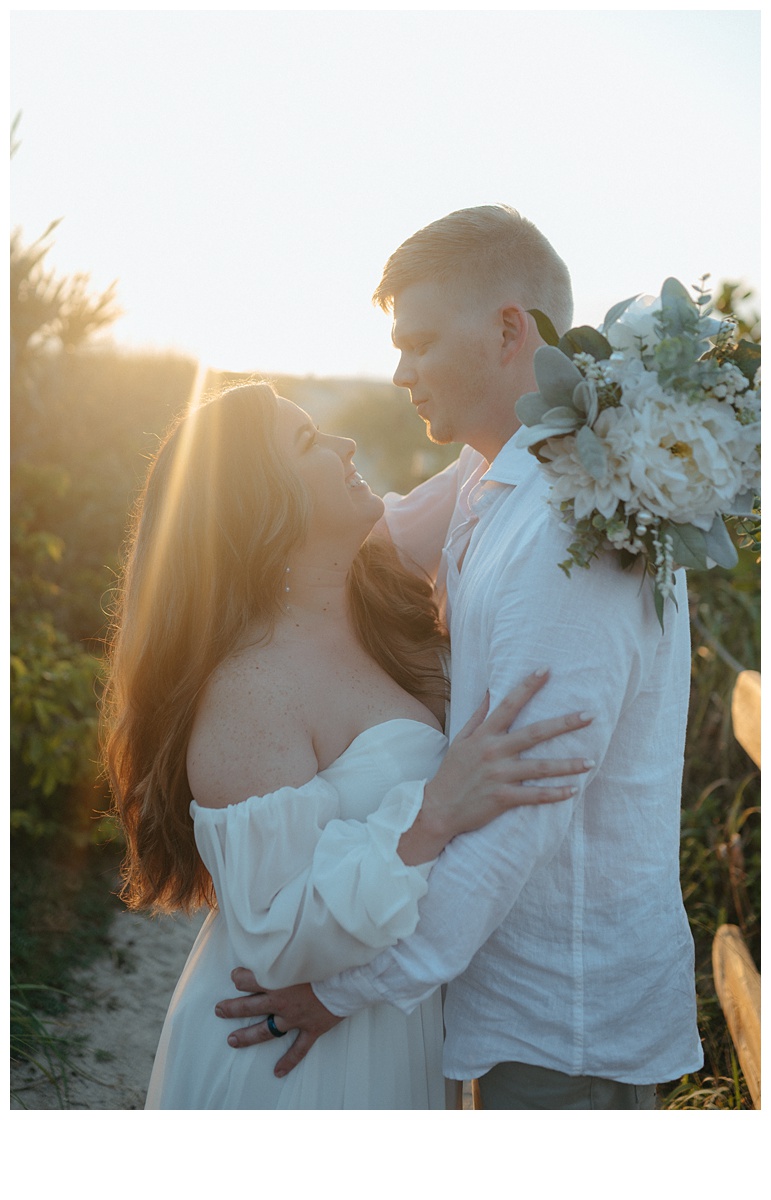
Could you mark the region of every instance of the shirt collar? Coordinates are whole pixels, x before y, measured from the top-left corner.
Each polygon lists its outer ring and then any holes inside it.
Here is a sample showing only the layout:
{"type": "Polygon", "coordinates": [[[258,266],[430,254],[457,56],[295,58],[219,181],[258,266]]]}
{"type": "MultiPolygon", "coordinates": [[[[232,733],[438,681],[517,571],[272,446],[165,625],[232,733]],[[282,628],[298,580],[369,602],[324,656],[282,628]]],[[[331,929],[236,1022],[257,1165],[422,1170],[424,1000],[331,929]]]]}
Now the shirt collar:
{"type": "Polygon", "coordinates": [[[537,468],[537,460],[528,450],[515,445],[515,433],[499,452],[481,478],[485,482],[493,482],[515,486],[520,484],[533,475],[537,468]]]}

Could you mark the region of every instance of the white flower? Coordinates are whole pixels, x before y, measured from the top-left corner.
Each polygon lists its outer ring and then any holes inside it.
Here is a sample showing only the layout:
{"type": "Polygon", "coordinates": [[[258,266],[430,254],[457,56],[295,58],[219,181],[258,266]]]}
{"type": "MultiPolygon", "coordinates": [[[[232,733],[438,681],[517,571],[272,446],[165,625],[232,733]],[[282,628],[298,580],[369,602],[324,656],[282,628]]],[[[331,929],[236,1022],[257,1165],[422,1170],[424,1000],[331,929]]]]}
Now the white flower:
{"type": "Polygon", "coordinates": [[[656,322],[661,309],[660,297],[643,296],[635,300],[605,334],[613,350],[634,354],[641,358],[643,353],[652,351],[661,339],[656,329],[656,322]]]}
{"type": "Polygon", "coordinates": [[[760,395],[755,389],[745,391],[741,396],[735,398],[734,405],[737,411],[739,421],[746,426],[759,423],[761,418],[761,404],[760,395]]]}
{"type": "Polygon", "coordinates": [[[608,462],[607,474],[600,480],[595,479],[585,468],[578,454],[574,435],[548,439],[539,449],[540,456],[550,461],[543,463],[545,471],[554,479],[550,499],[558,508],[563,499],[572,502],[575,519],[580,520],[597,511],[609,520],[616,512],[619,502],[628,502],[632,496],[628,457],[634,452],[634,425],[622,408],[608,408],[599,414],[593,426],[593,431],[606,447],[608,462]]]}
{"type": "Polygon", "coordinates": [[[622,390],[622,406],[632,409],[641,409],[653,403],[665,400],[666,394],[659,383],[657,375],[653,371],[647,370],[645,366],[639,359],[614,356],[605,363],[608,381],[619,385],[622,390]]]}
{"type": "Polygon", "coordinates": [[[708,531],[717,512],[728,512],[736,495],[759,486],[759,457],[756,438],[736,418],[730,406],[710,399],[694,404],[663,394],[656,402],[629,410],[632,420],[631,435],[635,448],[630,460],[629,469],[634,495],[634,507],[646,508],[659,517],[691,524],[708,531]]]}

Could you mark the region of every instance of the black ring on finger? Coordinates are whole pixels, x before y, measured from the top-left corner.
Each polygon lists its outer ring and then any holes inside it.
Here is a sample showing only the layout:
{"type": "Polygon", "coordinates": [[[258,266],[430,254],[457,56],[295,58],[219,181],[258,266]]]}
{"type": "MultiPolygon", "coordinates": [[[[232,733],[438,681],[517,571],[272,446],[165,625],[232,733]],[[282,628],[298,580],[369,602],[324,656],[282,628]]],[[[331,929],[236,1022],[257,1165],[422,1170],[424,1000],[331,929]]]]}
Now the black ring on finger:
{"type": "Polygon", "coordinates": [[[274,1018],[274,1014],[269,1014],[267,1018],[267,1027],[272,1036],[277,1038],[285,1036],[288,1031],[282,1031],[277,1028],[274,1018]]]}

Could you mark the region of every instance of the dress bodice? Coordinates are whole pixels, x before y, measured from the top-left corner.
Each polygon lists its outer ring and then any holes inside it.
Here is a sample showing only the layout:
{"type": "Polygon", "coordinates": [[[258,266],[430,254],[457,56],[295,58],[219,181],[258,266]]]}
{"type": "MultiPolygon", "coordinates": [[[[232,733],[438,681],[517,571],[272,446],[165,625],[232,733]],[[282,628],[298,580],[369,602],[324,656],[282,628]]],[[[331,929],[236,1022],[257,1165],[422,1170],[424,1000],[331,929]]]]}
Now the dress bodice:
{"type": "Polygon", "coordinates": [[[405,779],[432,778],[440,764],[447,745],[444,735],[425,723],[410,719],[397,718],[379,724],[365,730],[354,739],[339,758],[316,776],[334,787],[339,797],[341,818],[363,820],[376,809],[387,792],[405,779]]]}
{"type": "Polygon", "coordinates": [[[322,978],[346,966],[368,961],[374,952],[408,935],[417,923],[417,904],[425,892],[432,862],[407,867],[398,855],[399,838],[414,822],[422,803],[424,782],[435,775],[448,744],[443,734],[421,721],[400,718],[383,722],[360,733],[333,764],[299,787],[287,787],[219,809],[203,808],[194,801],[190,805],[198,851],[212,877],[221,915],[234,948],[235,961],[259,964],[255,973],[263,986],[275,987],[322,978]]]}

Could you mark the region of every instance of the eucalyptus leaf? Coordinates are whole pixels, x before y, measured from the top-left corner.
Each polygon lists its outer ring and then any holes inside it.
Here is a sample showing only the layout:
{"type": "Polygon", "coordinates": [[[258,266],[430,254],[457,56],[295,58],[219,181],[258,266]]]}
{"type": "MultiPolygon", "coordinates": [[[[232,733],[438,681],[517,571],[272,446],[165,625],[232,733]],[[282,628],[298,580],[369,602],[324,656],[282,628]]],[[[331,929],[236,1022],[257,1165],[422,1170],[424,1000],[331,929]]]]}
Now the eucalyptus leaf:
{"type": "Polygon", "coordinates": [[[718,565],[725,568],[732,568],[738,563],[738,554],[721,515],[717,514],[710,529],[705,536],[707,555],[718,565]]]}
{"type": "Polygon", "coordinates": [[[638,299],[641,294],[641,292],[623,301],[618,303],[611,308],[606,315],[601,328],[602,334],[607,334],[611,326],[618,320],[634,301],[638,299]]]}
{"type": "Polygon", "coordinates": [[[581,382],[583,377],[578,369],[562,351],[553,346],[542,346],[537,349],[534,356],[534,369],[540,392],[552,408],[560,406],[572,407],[572,397],[577,384],[581,382]]]}
{"type": "Polygon", "coordinates": [[[668,523],[662,527],[662,533],[667,533],[672,540],[673,561],[678,566],[693,569],[706,569],[707,552],[705,532],[691,524],[682,524],[668,523]]]}
{"type": "Polygon", "coordinates": [[[666,314],[668,332],[670,336],[682,333],[690,329],[698,317],[698,308],[682,284],[676,279],[669,277],[662,286],[661,297],[662,312],[666,314]]]}
{"type": "Polygon", "coordinates": [[[539,333],[544,342],[551,346],[556,346],[559,341],[559,337],[553,324],[548,316],[540,310],[536,309],[527,310],[529,314],[533,316],[539,333]]]}
{"type": "Polygon", "coordinates": [[[603,334],[589,326],[581,326],[570,330],[558,341],[558,348],[572,358],[578,353],[587,353],[599,361],[609,359],[612,352],[612,347],[603,334]]]}
{"type": "Polygon", "coordinates": [[[579,431],[576,438],[576,449],[582,464],[590,475],[595,479],[601,481],[606,478],[608,467],[608,457],[606,447],[588,426],[584,425],[579,431]]]}
{"type": "Polygon", "coordinates": [[[691,308],[697,308],[684,285],[674,277],[668,277],[662,286],[661,294],[662,306],[674,305],[684,301],[691,308]]]}

